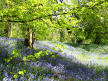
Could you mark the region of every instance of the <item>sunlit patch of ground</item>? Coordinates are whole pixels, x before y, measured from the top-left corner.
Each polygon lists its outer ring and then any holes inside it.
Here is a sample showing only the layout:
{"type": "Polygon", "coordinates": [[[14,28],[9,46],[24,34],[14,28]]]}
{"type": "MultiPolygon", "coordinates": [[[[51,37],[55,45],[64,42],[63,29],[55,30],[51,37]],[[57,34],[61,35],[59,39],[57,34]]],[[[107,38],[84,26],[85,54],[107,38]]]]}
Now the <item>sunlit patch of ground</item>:
{"type": "MultiPolygon", "coordinates": [[[[92,65],[90,64],[94,65],[94,64],[105,67],[108,66],[108,62],[107,64],[108,60],[108,53],[107,52],[108,46],[104,45],[106,46],[94,45],[89,45],[91,46],[88,45],[87,47],[83,45],[80,46],[75,48],[70,46],[66,44],[64,44],[65,46],[65,50],[64,48],[62,55],[63,53],[66,54],[67,57],[72,57],[72,56],[76,58],[77,60],[83,64],[88,64],[92,65]]],[[[42,44],[43,43],[45,45],[49,45],[47,46],[53,47],[57,45],[58,43],[44,42],[44,41],[40,43],[42,44]]],[[[63,44],[61,43],[60,43],[58,44],[63,44]]]]}

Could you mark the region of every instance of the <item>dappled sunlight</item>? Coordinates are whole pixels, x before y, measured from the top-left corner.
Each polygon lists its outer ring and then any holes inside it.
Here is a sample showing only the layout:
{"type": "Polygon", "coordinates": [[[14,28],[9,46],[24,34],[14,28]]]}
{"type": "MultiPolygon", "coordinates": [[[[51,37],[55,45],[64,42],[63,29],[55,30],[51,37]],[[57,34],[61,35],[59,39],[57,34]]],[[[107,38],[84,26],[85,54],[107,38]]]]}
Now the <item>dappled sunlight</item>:
{"type": "Polygon", "coordinates": [[[0,0],[0,81],[108,81],[108,21],[108,1],[106,0],[0,0]]]}
{"type": "MultiPolygon", "coordinates": [[[[99,69],[101,70],[102,68],[103,70],[106,69],[106,68],[108,65],[106,62],[108,62],[107,58],[106,61],[104,58],[102,61],[102,58],[108,57],[106,55],[102,55],[100,56],[97,54],[93,54],[88,52],[84,50],[80,50],[76,48],[66,45],[65,44],[65,48],[61,54],[60,52],[60,56],[62,56],[68,59],[68,58],[73,60],[70,61],[80,64],[83,64],[84,66],[89,68],[90,67],[98,67],[96,69],[100,70],[99,69]]],[[[42,41],[43,45],[50,47],[53,47],[55,45],[56,47],[56,43],[54,44],[50,42],[48,43],[47,41],[47,43],[43,41],[43,43],[42,41]]]]}
{"type": "MultiPolygon", "coordinates": [[[[85,65],[86,64],[94,65],[95,64],[100,66],[104,66],[104,67],[108,66],[108,64],[105,62],[108,62],[107,55],[108,57],[107,53],[106,55],[103,55],[101,54],[102,55],[98,54],[90,53],[83,49],[82,51],[80,48],[80,50],[74,47],[72,47],[68,45],[65,44],[65,48],[62,53],[62,54],[59,55],[64,56],[68,58],[72,59],[72,57],[74,57],[80,62],[85,65]]],[[[43,42],[43,46],[44,45],[52,47],[56,46],[56,42],[55,44],[52,44],[50,41],[49,43],[47,42],[42,41],[41,45],[43,42]]]]}

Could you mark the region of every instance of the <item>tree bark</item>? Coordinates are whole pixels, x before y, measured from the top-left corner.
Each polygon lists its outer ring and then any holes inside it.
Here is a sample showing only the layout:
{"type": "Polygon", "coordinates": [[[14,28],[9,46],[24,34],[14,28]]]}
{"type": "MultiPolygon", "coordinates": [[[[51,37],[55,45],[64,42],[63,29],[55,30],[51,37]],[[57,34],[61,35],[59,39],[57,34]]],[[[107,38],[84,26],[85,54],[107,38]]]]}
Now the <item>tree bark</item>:
{"type": "Polygon", "coordinates": [[[30,36],[29,32],[30,34],[30,30],[31,29],[27,28],[25,37],[24,44],[25,46],[29,47],[29,41],[30,43],[29,39],[30,41],[30,36]]]}
{"type": "Polygon", "coordinates": [[[8,37],[11,38],[12,36],[12,29],[11,24],[12,23],[8,22],[8,37]]]}
{"type": "Polygon", "coordinates": [[[64,42],[64,33],[63,29],[60,29],[60,42],[64,42]]]}
{"type": "Polygon", "coordinates": [[[25,39],[24,43],[25,45],[26,46],[32,48],[30,49],[34,49],[34,44],[36,36],[35,31],[30,31],[30,28],[27,28],[25,39]]]}
{"type": "Polygon", "coordinates": [[[101,40],[100,35],[97,31],[96,34],[96,35],[94,39],[94,43],[96,44],[100,44],[101,42],[100,38],[101,40]]]}
{"type": "MultiPolygon", "coordinates": [[[[7,21],[8,29],[7,27],[8,33],[8,38],[11,38],[12,36],[12,29],[11,22],[7,21]]],[[[7,3],[6,5],[9,10],[10,6],[10,5],[7,3]]],[[[10,17],[7,16],[7,19],[10,20],[10,17]]]]}
{"type": "Polygon", "coordinates": [[[34,32],[32,32],[32,41],[31,48],[33,49],[34,48],[34,44],[36,37],[36,33],[34,32]]]}
{"type": "Polygon", "coordinates": [[[74,34],[74,39],[75,37],[74,42],[76,45],[77,43],[77,34],[74,34]]]}

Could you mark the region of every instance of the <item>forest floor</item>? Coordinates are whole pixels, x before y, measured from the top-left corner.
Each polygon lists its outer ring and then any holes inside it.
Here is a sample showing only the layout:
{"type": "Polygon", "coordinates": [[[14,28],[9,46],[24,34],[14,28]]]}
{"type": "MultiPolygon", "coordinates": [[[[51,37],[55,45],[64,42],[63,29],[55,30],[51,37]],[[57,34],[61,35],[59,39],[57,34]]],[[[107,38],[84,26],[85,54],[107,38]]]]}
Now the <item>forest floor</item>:
{"type": "Polygon", "coordinates": [[[0,78],[1,81],[108,81],[108,51],[107,53],[108,46],[106,45],[77,45],[62,43],[58,42],[44,41],[36,41],[34,45],[35,47],[35,49],[30,49],[24,46],[23,44],[23,40],[21,39],[11,39],[0,37],[0,78]],[[30,60],[23,62],[22,61],[23,57],[26,57],[32,55],[39,54],[39,51],[44,51],[42,52],[47,54],[34,60],[30,60]],[[4,61],[4,59],[9,59],[12,54],[16,54],[17,56],[18,57],[10,60],[12,61],[7,62],[7,60],[4,61]],[[63,46],[64,49],[60,52],[58,47],[61,47],[59,46],[63,46]],[[52,53],[56,55],[52,57],[50,53],[52,53]],[[46,51],[48,51],[48,55],[46,52],[46,51]],[[19,54],[21,56],[18,56],[19,54]],[[54,48],[56,49],[53,49],[54,48]],[[18,52],[18,55],[17,54],[18,52]]]}

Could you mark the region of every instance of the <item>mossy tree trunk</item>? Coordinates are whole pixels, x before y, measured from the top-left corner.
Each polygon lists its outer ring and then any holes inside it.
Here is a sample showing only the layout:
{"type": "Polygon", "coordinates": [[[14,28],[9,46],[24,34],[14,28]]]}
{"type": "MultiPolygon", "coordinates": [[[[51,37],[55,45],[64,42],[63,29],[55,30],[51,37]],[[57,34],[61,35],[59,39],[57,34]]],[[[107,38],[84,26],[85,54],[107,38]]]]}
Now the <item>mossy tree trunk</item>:
{"type": "Polygon", "coordinates": [[[28,47],[29,46],[30,34],[30,30],[31,29],[27,28],[25,37],[24,44],[24,45],[28,47]]]}
{"type": "Polygon", "coordinates": [[[65,37],[63,36],[65,36],[64,31],[63,29],[60,29],[60,42],[64,42],[65,41],[65,37]]]}
{"type": "Polygon", "coordinates": [[[33,50],[34,46],[34,45],[36,37],[36,32],[34,30],[32,33],[31,43],[31,47],[33,50]]]}
{"type": "Polygon", "coordinates": [[[11,38],[12,36],[12,29],[11,22],[8,22],[8,37],[11,38]]]}
{"type": "MultiPolygon", "coordinates": [[[[7,33],[9,38],[13,37],[12,36],[12,29],[11,22],[8,21],[7,23],[7,27],[8,33],[7,33]]],[[[10,5],[7,3],[6,5],[8,10],[10,7],[10,5]]],[[[7,19],[10,20],[10,18],[11,17],[7,16],[7,19]]]]}
{"type": "Polygon", "coordinates": [[[30,47],[32,50],[34,47],[34,43],[36,38],[36,34],[35,31],[31,31],[30,28],[27,28],[26,32],[25,41],[24,42],[25,46],[30,47]]]}

